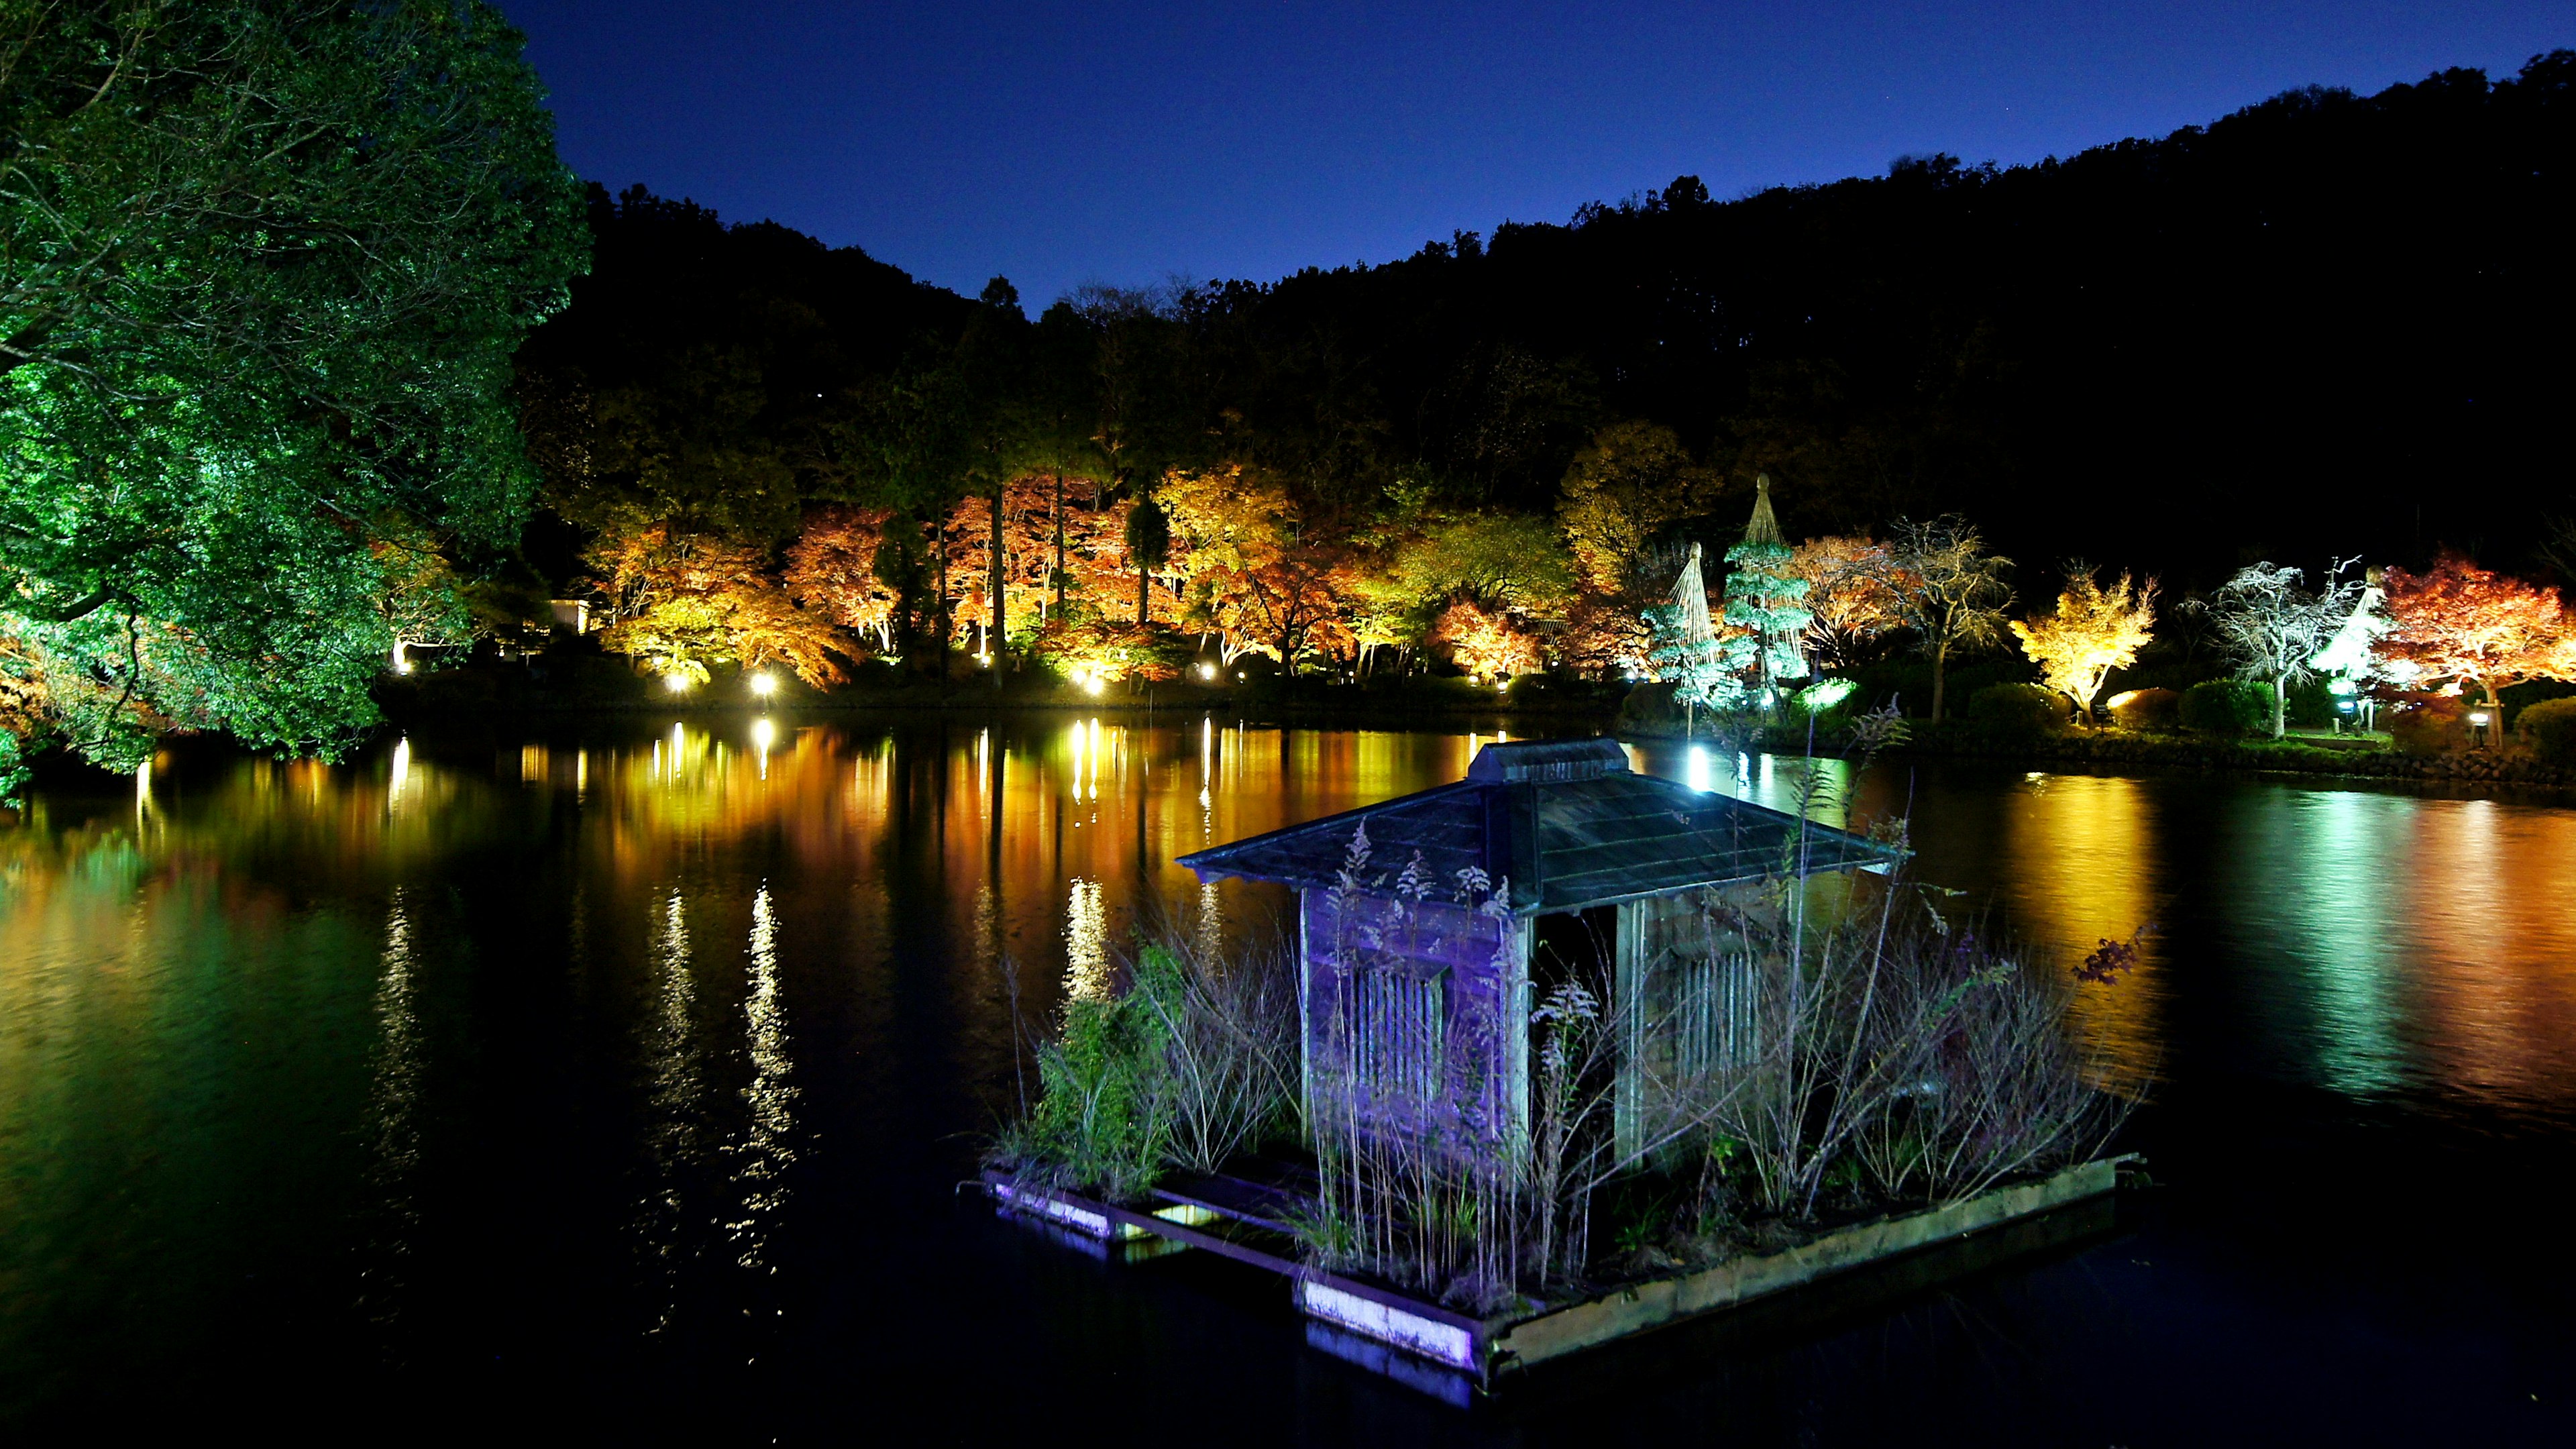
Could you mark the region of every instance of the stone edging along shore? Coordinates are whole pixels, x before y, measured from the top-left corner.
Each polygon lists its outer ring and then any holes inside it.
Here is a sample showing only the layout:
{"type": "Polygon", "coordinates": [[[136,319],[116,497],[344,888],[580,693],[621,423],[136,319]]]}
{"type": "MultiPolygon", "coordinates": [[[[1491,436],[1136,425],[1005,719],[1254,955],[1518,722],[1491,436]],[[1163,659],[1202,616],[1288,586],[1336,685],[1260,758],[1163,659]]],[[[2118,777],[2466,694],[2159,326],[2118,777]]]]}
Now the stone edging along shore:
{"type": "MultiPolygon", "coordinates": [[[[2576,786],[2576,771],[2512,752],[2470,751],[2436,755],[2410,755],[2393,749],[2287,741],[2237,741],[2105,729],[2097,733],[2070,732],[2036,739],[2000,737],[1969,727],[1928,728],[1915,721],[1913,737],[1882,752],[1890,757],[1957,758],[2070,765],[2143,765],[2164,768],[2305,774],[2348,778],[2576,786]]],[[[1776,754],[1804,754],[1809,743],[1804,729],[1773,728],[1723,740],[1732,748],[1755,747],[1776,754]]],[[[1819,731],[1814,743],[1817,754],[1842,754],[1842,731],[1819,731]]],[[[1626,740],[1676,740],[1680,734],[1622,727],[1617,733],[1626,740]]]]}

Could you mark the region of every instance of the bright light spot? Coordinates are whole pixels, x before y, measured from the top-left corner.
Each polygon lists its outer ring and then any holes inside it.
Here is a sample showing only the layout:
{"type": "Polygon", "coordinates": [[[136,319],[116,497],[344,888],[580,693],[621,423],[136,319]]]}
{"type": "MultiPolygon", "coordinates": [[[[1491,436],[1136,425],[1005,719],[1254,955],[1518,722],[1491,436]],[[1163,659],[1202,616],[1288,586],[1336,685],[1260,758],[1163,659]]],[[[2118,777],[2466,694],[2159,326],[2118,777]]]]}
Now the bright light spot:
{"type": "Polygon", "coordinates": [[[2120,692],[2109,698],[2106,702],[2106,707],[2115,710],[2123,708],[2138,698],[2141,691],[2132,690],[2120,692]]]}
{"type": "Polygon", "coordinates": [[[2483,728],[2489,723],[2490,717],[2487,711],[2472,711],[2469,716],[2469,720],[2472,725],[2483,728]]]}
{"type": "Polygon", "coordinates": [[[1839,704],[1856,692],[1857,685],[1849,679],[1828,679],[1817,681],[1798,692],[1797,703],[1809,713],[1823,712],[1839,704]]]}
{"type": "Polygon", "coordinates": [[[777,687],[777,680],[768,672],[760,672],[749,676],[748,683],[750,690],[756,695],[766,697],[772,695],[777,687]]]}
{"type": "Polygon", "coordinates": [[[1694,745],[1687,751],[1685,769],[1685,782],[1690,788],[1703,792],[1713,791],[1714,787],[1709,753],[1705,747],[1694,745]]]}
{"type": "Polygon", "coordinates": [[[684,693],[690,688],[690,682],[684,674],[672,673],[664,676],[665,687],[672,693],[684,693]]]}
{"type": "Polygon", "coordinates": [[[975,656],[979,666],[988,667],[992,664],[993,656],[988,651],[975,656]]]}
{"type": "Polygon", "coordinates": [[[1203,680],[1214,681],[1218,676],[1218,670],[1216,665],[1208,663],[1203,663],[1197,667],[1203,680]]]}
{"type": "Polygon", "coordinates": [[[1082,686],[1090,695],[1099,696],[1103,692],[1104,682],[1100,675],[1093,673],[1082,677],[1082,686]]]}
{"type": "Polygon", "coordinates": [[[2338,696],[2350,696],[2356,694],[2358,686],[2355,681],[2347,677],[2338,677],[2328,682],[2327,689],[2330,694],[2338,696]]]}
{"type": "Polygon", "coordinates": [[[753,741],[757,749],[765,752],[775,743],[776,729],[773,722],[766,717],[755,722],[752,732],[753,741]]]}
{"type": "Polygon", "coordinates": [[[1498,681],[1497,686],[1498,692],[1507,692],[1510,687],[1511,680],[1507,677],[1498,681]]]}

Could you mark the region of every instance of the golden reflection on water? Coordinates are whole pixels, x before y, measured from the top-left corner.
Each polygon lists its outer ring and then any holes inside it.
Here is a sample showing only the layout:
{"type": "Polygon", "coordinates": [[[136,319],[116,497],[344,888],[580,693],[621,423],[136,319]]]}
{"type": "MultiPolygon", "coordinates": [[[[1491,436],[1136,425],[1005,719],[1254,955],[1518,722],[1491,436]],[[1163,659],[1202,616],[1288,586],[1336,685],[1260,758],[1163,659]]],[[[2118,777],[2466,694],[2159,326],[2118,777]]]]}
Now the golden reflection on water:
{"type": "MultiPolygon", "coordinates": [[[[2130,778],[2033,774],[2006,798],[1996,868],[2005,886],[2011,922],[2023,933],[2063,954],[2069,966],[2107,940],[2125,940],[2160,919],[2159,839],[2139,781],[2130,778]]],[[[2112,984],[2083,987],[2074,994],[2075,1015],[2087,1038],[2109,1054],[2121,1078],[2134,1085],[2153,1078],[2161,1052],[2159,1023],[2163,996],[2158,937],[2141,940],[2136,967],[2112,984]]]]}
{"type": "MultiPolygon", "coordinates": [[[[1016,1042],[1068,993],[1107,990],[1134,927],[1158,916],[1205,942],[1268,923],[1276,893],[1197,882],[1175,855],[1459,778],[1483,736],[1261,728],[1207,716],[1154,721],[1084,717],[872,726],[781,717],[689,719],[615,740],[399,740],[350,765],[156,765],[125,798],[38,800],[28,823],[0,829],[0,1158],[0,1224],[69,1233],[93,1198],[27,1185],[91,1162],[100,1194],[165,1192],[176,1234],[243,1231],[190,1193],[258,1203],[193,1123],[244,1097],[244,1073],[313,1108],[362,1154],[389,1243],[405,1240],[444,1037],[428,1014],[474,938],[458,900],[562,931],[511,969],[587,973],[621,1051],[634,1167],[628,1234],[669,1323],[690,1260],[767,1275],[807,1141],[820,1019],[869,1043],[937,1031],[937,1072],[1010,1081],[1016,1042]]],[[[2401,1092],[2509,1106],[2576,1102],[2576,810],[2204,778],[1987,777],[1749,756],[1703,744],[1636,746],[1639,767],[1856,828],[1911,807],[1923,878],[1967,890],[2070,963],[2103,939],[2164,921],[2128,980],[2081,994],[2082,1025],[2133,1076],[2156,1070],[2182,1020],[2237,1054],[2357,1099],[2401,1092]]],[[[915,1088],[873,1059],[853,1068],[893,1102],[915,1088]]],[[[72,1291],[37,1271],[24,1292],[72,1291]]]]}

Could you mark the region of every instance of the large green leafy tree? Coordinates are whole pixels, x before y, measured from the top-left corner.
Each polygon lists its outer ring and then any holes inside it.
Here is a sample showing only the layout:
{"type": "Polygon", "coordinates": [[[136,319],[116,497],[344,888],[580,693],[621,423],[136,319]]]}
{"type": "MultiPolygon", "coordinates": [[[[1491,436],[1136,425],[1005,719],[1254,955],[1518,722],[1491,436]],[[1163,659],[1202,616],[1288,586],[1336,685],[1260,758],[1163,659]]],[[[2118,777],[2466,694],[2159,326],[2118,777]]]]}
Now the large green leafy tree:
{"type": "MultiPolygon", "coordinates": [[[[43,704],[18,720],[111,767],[132,768],[168,727],[223,730],[256,747],[331,753],[377,719],[367,690],[394,644],[389,597],[420,571],[398,561],[425,544],[464,559],[515,541],[533,486],[506,394],[512,350],[583,265],[579,188],[560,162],[520,36],[477,0],[193,0],[0,0],[0,523],[0,664],[43,704]]],[[[0,781],[14,782],[22,738],[0,741],[0,781]]]]}

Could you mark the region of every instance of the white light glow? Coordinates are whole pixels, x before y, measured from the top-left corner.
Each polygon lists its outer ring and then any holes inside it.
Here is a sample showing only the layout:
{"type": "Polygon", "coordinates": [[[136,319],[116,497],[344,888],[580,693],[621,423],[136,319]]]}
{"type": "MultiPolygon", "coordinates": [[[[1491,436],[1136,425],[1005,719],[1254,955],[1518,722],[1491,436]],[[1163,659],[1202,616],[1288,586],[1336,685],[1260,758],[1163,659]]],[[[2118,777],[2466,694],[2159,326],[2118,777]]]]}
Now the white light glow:
{"type": "Polygon", "coordinates": [[[774,694],[777,687],[777,680],[767,672],[758,672],[748,678],[748,686],[755,695],[766,697],[774,694]]]}
{"type": "Polygon", "coordinates": [[[690,687],[690,682],[684,674],[671,673],[664,676],[665,687],[672,693],[685,693],[690,687]]]}

